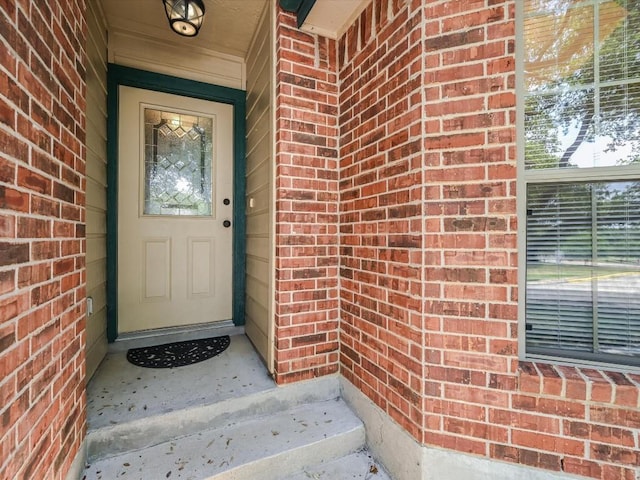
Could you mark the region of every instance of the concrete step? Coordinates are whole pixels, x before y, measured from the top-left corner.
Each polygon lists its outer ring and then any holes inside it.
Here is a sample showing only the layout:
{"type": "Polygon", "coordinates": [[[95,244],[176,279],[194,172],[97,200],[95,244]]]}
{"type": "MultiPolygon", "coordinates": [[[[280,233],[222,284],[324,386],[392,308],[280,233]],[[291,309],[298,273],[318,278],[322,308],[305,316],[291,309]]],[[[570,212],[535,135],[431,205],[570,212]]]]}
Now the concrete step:
{"type": "MultiPolygon", "coordinates": [[[[272,414],[257,415],[249,419],[231,420],[220,426],[137,450],[90,463],[85,470],[85,480],[135,479],[139,480],[162,479],[218,480],[279,480],[295,474],[305,474],[305,468],[324,468],[328,473],[335,460],[361,450],[365,443],[365,431],[362,423],[342,400],[336,399],[306,404],[272,414]]],[[[352,478],[347,476],[334,476],[333,479],[352,478]]],[[[345,460],[348,464],[352,460],[348,456],[345,460]]]]}
{"type": "Polygon", "coordinates": [[[337,378],[331,376],[282,387],[274,387],[236,397],[227,398],[210,404],[189,407],[174,411],[155,413],[143,418],[136,418],[128,421],[120,419],[120,423],[103,426],[89,430],[87,436],[87,456],[89,462],[152,446],[177,438],[220,427],[254,417],[276,414],[306,403],[320,402],[338,398],[340,394],[337,378]]]}
{"type": "Polygon", "coordinates": [[[345,480],[349,479],[372,480],[392,480],[380,465],[371,457],[365,449],[329,462],[316,464],[305,468],[297,473],[282,478],[279,480],[345,480]]]}

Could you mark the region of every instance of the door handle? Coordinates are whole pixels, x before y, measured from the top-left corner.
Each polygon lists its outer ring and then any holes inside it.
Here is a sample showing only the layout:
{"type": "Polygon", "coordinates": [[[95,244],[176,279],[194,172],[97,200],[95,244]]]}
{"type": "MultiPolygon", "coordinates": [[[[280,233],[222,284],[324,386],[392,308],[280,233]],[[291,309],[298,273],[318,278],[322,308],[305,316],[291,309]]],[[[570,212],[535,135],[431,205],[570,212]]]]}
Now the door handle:
{"type": "Polygon", "coordinates": [[[231,221],[227,220],[224,220],[223,223],[223,225],[225,228],[229,228],[231,225],[231,221]]]}

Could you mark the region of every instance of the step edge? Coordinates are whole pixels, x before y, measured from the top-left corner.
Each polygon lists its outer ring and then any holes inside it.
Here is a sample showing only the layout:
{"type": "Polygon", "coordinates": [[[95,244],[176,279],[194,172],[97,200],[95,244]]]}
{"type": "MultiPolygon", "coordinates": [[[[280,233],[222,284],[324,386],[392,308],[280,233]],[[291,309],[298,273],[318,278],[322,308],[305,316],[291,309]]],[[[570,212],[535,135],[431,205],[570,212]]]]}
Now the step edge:
{"type": "MultiPolygon", "coordinates": [[[[349,460],[352,466],[354,461],[361,462],[368,469],[365,474],[365,478],[369,478],[368,474],[371,474],[371,480],[392,480],[389,474],[384,467],[371,453],[366,444],[364,447],[354,452],[349,453],[343,456],[323,462],[316,463],[312,465],[306,466],[299,470],[283,477],[278,478],[278,480],[300,480],[304,475],[305,480],[316,478],[315,476],[311,476],[313,471],[330,468],[334,470],[339,469],[334,465],[349,460]],[[371,468],[372,464],[378,471],[372,473],[371,468]],[[353,458],[361,456],[361,458],[353,458]]],[[[320,474],[320,478],[328,479],[345,478],[348,477],[326,476],[326,471],[320,474]]]]}
{"type": "Polygon", "coordinates": [[[262,480],[276,480],[296,473],[308,467],[340,458],[356,452],[366,447],[366,436],[363,424],[359,424],[330,437],[324,438],[275,453],[265,457],[260,457],[211,476],[203,478],[202,480],[254,480],[258,478],[262,480]],[[324,452],[318,457],[319,450],[324,452]]]}
{"type": "Polygon", "coordinates": [[[243,397],[227,399],[217,403],[179,410],[106,427],[87,432],[87,461],[94,462],[146,448],[203,431],[218,428],[230,421],[238,422],[286,411],[303,405],[332,400],[340,398],[338,377],[328,376],[316,379],[254,393],[243,397]]]}
{"type": "MultiPolygon", "coordinates": [[[[182,474],[200,480],[211,477],[226,478],[244,478],[251,479],[278,478],[272,472],[268,477],[261,470],[268,467],[272,471],[277,471],[279,475],[288,475],[307,466],[337,458],[362,449],[366,442],[366,435],[363,423],[342,400],[330,400],[310,405],[303,405],[293,411],[281,412],[280,416],[295,420],[300,415],[305,415],[303,409],[316,409],[314,414],[316,420],[321,419],[323,410],[332,418],[341,420],[336,428],[324,429],[312,439],[301,436],[298,441],[280,443],[274,451],[266,455],[258,448],[250,449],[247,456],[238,459],[238,463],[209,474],[198,472],[203,466],[196,463],[191,471],[182,472],[182,474]],[[287,464],[292,463],[284,471],[278,463],[287,458],[287,464]]],[[[131,459],[147,449],[131,451],[87,465],[99,470],[112,469],[114,465],[134,463],[131,459]],[[109,462],[101,466],[99,462],[109,462]]],[[[158,445],[148,448],[155,449],[145,455],[148,461],[162,455],[163,446],[158,445]]],[[[243,431],[253,421],[260,422],[265,419],[258,418],[236,425],[243,431]]],[[[175,455],[182,457],[179,441],[177,446],[173,444],[171,451],[176,447],[175,455]]],[[[184,451],[194,452],[192,444],[187,444],[182,447],[184,451]]],[[[236,452],[230,451],[231,459],[235,456],[236,452]]],[[[227,432],[228,435],[235,437],[234,432],[227,432]]],[[[266,431],[273,427],[268,424],[266,431]]],[[[190,459],[187,463],[192,463],[190,459]]]]}

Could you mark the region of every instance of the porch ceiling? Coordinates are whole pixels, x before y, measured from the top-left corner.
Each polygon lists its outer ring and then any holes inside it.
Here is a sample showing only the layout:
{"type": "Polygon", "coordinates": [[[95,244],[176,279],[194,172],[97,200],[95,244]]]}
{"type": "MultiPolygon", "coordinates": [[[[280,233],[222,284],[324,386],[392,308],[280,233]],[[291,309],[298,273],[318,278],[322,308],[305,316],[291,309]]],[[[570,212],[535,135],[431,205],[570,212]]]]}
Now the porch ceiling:
{"type": "Polygon", "coordinates": [[[186,38],[176,34],[169,27],[161,0],[100,0],[111,31],[122,31],[165,42],[169,45],[194,47],[200,49],[206,49],[245,58],[262,10],[269,0],[204,0],[206,13],[203,25],[198,35],[193,38],[186,38]]]}

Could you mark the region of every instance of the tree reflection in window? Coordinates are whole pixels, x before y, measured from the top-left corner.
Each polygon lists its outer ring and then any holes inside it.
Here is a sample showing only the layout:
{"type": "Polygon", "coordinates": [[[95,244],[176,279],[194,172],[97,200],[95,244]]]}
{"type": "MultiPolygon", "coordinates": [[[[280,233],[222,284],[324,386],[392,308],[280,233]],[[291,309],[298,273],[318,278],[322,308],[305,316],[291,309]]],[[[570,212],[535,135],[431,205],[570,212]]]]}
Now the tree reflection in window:
{"type": "Polygon", "coordinates": [[[525,3],[524,33],[525,39],[524,68],[526,144],[525,163],[527,169],[562,168],[583,168],[625,165],[639,163],[640,156],[640,0],[530,0],[525,3]]]}
{"type": "Polygon", "coordinates": [[[213,118],[148,108],[144,108],[145,150],[144,179],[144,215],[212,216],[212,154],[213,118]]]}

